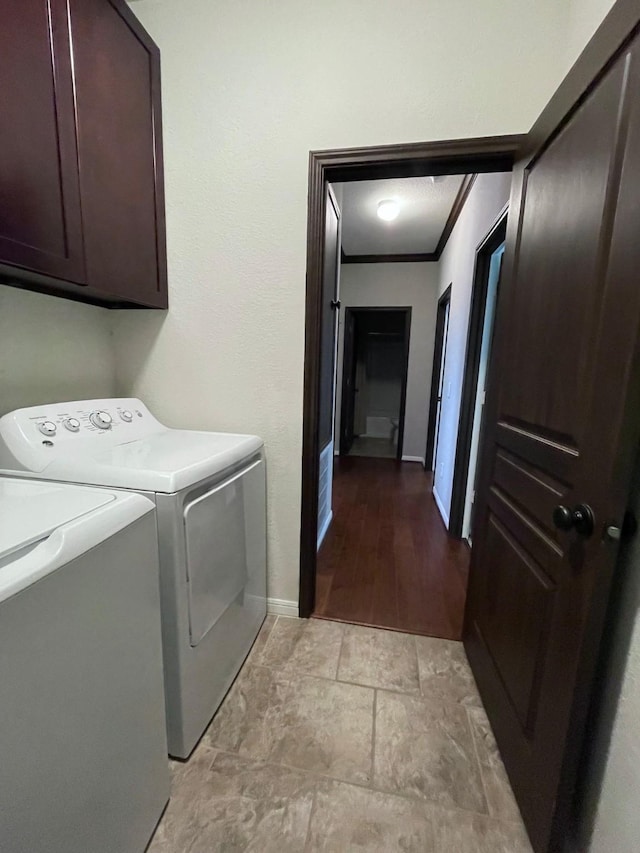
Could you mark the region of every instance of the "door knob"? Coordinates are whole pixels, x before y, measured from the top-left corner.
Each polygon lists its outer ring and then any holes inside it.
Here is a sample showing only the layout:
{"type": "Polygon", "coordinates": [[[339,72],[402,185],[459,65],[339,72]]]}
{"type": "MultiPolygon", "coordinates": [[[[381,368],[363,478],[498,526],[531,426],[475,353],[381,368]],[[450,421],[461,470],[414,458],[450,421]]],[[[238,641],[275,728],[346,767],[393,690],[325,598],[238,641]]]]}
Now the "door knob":
{"type": "Polygon", "coordinates": [[[554,524],[557,528],[565,531],[569,531],[574,528],[578,534],[585,538],[589,538],[592,534],[595,526],[595,521],[593,512],[589,506],[585,504],[578,504],[572,509],[562,505],[558,505],[553,512],[553,520],[554,524]]]}

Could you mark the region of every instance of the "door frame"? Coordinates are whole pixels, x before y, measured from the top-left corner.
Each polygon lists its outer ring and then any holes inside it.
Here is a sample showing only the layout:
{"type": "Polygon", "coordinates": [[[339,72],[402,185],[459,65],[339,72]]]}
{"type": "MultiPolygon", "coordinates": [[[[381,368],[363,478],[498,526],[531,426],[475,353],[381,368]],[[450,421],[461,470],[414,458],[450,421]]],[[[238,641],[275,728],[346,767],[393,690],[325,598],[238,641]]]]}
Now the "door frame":
{"type": "Polygon", "coordinates": [[[424,465],[425,471],[430,472],[434,470],[433,464],[436,439],[437,413],[437,401],[440,376],[446,356],[446,348],[447,338],[445,331],[446,305],[450,306],[452,287],[452,282],[438,299],[436,315],[436,327],[429,402],[427,436],[424,465]]]}
{"type": "Polygon", "coordinates": [[[299,615],[308,618],[314,610],[317,548],[317,526],[319,463],[318,415],[320,380],[321,312],[326,184],[336,182],[448,174],[468,174],[511,171],[524,139],[522,135],[496,136],[360,148],[313,151],[309,153],[307,244],[304,384],[303,399],[302,500],[301,513],[299,615]]]}
{"type": "Polygon", "coordinates": [[[457,538],[462,538],[466,496],[478,379],[489,277],[489,271],[492,255],[506,239],[508,204],[500,213],[495,222],[476,250],[463,380],[452,489],[449,531],[451,535],[457,538]]]}
{"type": "MultiPolygon", "coordinates": [[[[409,354],[412,308],[408,306],[378,306],[370,307],[350,306],[345,308],[344,324],[346,325],[348,316],[360,313],[387,312],[400,313],[404,315],[404,337],[403,342],[404,346],[403,371],[399,414],[398,441],[396,459],[401,461],[403,449],[406,407],[406,396],[408,380],[409,354]]],[[[345,395],[346,385],[346,378],[343,370],[342,380],[341,411],[340,455],[347,455],[342,453],[342,428],[346,405],[345,395]]],[[[344,364],[344,348],[345,340],[343,337],[343,366],[344,364]]],[[[355,393],[355,389],[351,390],[355,393]]]]}

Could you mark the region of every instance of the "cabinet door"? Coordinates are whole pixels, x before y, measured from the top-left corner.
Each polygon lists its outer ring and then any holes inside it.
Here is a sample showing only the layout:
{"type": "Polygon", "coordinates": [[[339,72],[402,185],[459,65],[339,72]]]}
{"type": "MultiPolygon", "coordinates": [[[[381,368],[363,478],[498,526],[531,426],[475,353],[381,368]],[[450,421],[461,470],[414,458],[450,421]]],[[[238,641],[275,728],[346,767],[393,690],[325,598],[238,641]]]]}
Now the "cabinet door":
{"type": "Polygon", "coordinates": [[[79,197],[72,77],[69,49],[67,12],[65,0],[6,0],[3,5],[0,33],[0,255],[0,262],[82,284],[85,280],[79,197]]]}
{"type": "Polygon", "coordinates": [[[158,49],[122,0],[69,0],[77,112],[77,126],[83,225],[88,282],[93,290],[139,304],[166,307],[166,261],[162,167],[160,102],[160,65],[158,49]]]}

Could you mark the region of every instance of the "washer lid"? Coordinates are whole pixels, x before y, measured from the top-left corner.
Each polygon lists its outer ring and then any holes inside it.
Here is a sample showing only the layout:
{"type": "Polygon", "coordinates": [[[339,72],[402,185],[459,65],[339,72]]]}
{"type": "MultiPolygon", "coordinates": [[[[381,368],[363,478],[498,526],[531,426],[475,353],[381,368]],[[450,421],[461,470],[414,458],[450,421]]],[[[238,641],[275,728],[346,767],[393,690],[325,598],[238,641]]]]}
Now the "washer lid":
{"type": "Polygon", "coordinates": [[[264,444],[257,436],[172,429],[167,429],[163,432],[109,447],[85,447],[83,453],[58,455],[38,476],[64,481],[164,493],[175,493],[200,481],[218,474],[256,454],[264,444]]]}
{"type": "Polygon", "coordinates": [[[59,527],[116,500],[116,495],[106,491],[48,482],[6,478],[0,478],[0,560],[15,552],[44,539],[59,527]]]}

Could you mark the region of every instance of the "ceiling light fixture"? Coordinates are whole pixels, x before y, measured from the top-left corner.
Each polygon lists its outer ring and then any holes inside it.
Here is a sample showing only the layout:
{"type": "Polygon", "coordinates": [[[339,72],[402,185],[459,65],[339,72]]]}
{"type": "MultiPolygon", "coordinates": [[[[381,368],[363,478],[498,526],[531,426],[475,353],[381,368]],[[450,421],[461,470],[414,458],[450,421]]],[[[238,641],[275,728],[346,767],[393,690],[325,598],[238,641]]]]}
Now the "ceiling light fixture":
{"type": "Polygon", "coordinates": [[[439,183],[445,180],[446,179],[446,175],[432,175],[428,177],[433,184],[439,183]]]}
{"type": "Polygon", "coordinates": [[[396,219],[399,213],[399,205],[397,201],[392,199],[387,199],[379,202],[377,206],[377,214],[379,218],[385,221],[392,221],[396,219]]]}

